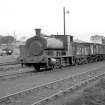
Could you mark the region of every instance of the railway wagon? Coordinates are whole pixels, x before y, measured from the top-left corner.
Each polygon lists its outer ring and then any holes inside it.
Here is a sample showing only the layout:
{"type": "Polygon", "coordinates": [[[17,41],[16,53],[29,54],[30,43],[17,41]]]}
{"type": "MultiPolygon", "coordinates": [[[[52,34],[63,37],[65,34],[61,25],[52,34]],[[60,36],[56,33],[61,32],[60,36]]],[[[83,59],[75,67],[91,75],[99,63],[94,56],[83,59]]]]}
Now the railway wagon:
{"type": "Polygon", "coordinates": [[[88,61],[92,62],[97,61],[101,61],[105,59],[105,45],[96,43],[90,43],[90,51],[89,58],[90,60],[88,61]]]}
{"type": "Polygon", "coordinates": [[[74,54],[73,52],[75,60],[75,64],[81,64],[88,63],[92,62],[101,61],[105,59],[105,45],[96,43],[86,43],[88,42],[84,43],[85,42],[81,43],[74,42],[73,44],[73,48],[74,54]]]}
{"type": "Polygon", "coordinates": [[[36,71],[38,71],[42,68],[47,68],[45,69],[51,68],[51,69],[55,68],[59,68],[63,66],[65,66],[81,64],[98,61],[103,60],[105,59],[105,46],[101,44],[89,43],[78,43],[73,41],[73,36],[67,35],[57,35],[45,36],[42,34],[41,33],[41,29],[36,29],[36,36],[32,37],[27,40],[25,45],[21,46],[20,47],[20,56],[19,60],[22,65],[29,65],[34,67],[36,71]]]}
{"type": "Polygon", "coordinates": [[[88,62],[87,58],[90,53],[90,48],[89,43],[81,43],[77,42],[79,43],[75,42],[73,44],[73,53],[75,61],[74,65],[75,64],[76,65],[85,64],[83,63],[88,63],[88,62]]]}

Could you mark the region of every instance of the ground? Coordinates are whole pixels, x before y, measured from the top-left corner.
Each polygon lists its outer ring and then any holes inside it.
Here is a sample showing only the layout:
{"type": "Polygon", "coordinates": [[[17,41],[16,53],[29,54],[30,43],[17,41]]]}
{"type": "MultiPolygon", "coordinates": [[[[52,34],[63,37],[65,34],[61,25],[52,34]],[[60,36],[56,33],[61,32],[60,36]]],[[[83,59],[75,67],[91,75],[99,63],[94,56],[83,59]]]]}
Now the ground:
{"type": "Polygon", "coordinates": [[[79,92],[78,91],[76,95],[76,92],[72,97],[72,101],[71,102],[67,102],[66,105],[105,105],[105,78],[102,79],[97,82],[97,83],[92,86],[88,87],[83,90],[79,92]]]}

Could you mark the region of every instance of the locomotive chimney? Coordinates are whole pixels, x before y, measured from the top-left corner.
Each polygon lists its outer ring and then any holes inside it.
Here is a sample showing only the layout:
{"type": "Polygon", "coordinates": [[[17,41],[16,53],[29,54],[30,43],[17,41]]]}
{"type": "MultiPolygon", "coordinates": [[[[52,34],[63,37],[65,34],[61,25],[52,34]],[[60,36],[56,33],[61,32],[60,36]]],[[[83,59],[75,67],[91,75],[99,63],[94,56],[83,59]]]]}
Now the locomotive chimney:
{"type": "Polygon", "coordinates": [[[40,36],[41,34],[41,30],[42,29],[39,28],[35,29],[36,35],[36,36],[40,36]]]}

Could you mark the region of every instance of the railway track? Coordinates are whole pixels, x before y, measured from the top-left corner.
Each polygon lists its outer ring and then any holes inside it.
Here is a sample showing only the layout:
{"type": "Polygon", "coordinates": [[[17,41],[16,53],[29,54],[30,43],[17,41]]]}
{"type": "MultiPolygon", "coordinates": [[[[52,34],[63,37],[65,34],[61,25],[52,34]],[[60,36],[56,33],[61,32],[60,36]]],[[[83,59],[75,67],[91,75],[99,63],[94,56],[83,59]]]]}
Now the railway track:
{"type": "Polygon", "coordinates": [[[5,72],[10,70],[14,70],[22,67],[21,66],[18,62],[14,61],[16,62],[10,62],[0,63],[0,73],[5,72]]]}
{"type": "MultiPolygon", "coordinates": [[[[16,66],[10,65],[10,64],[5,66],[5,63],[4,65],[1,65],[5,67],[2,68],[1,66],[0,70],[0,81],[5,80],[9,79],[7,80],[12,79],[18,77],[19,77],[23,76],[21,77],[30,75],[32,76],[34,73],[35,75],[34,68],[30,68],[26,67],[22,68],[21,65],[14,65],[16,66]]],[[[77,65],[75,66],[71,66],[70,68],[80,67],[84,65],[77,65]]],[[[87,65],[86,63],[84,66],[87,65]]],[[[94,64],[96,63],[91,63],[94,64]]],[[[65,66],[64,68],[66,68],[65,66]]],[[[91,64],[90,63],[90,65],[91,65],[91,64]]],[[[58,70],[59,70],[59,69],[58,68],[58,70]]],[[[42,69],[42,71],[43,71],[43,70],[42,69]]]]}
{"type": "MultiPolygon", "coordinates": [[[[10,67],[10,68],[8,68],[8,70],[5,69],[4,71],[1,71],[1,73],[0,73],[0,82],[9,81],[10,80],[11,81],[11,80],[17,80],[18,79],[26,78],[27,77],[33,76],[39,74],[40,72],[39,73],[36,73],[34,72],[34,68],[27,68],[26,66],[25,68],[22,68],[20,66],[19,67],[17,66],[17,67],[10,67]]],[[[71,66],[70,69],[75,69],[76,67],[82,67],[83,65],[71,66]]],[[[55,71],[52,71],[52,72],[55,72],[55,71]]],[[[46,72],[46,71],[43,71],[46,72]]],[[[59,71],[59,69],[58,70],[59,71]]],[[[94,63],[93,63],[94,64],[94,63]]],[[[87,64],[86,65],[87,65],[87,64]]],[[[91,64],[90,64],[91,65],[91,64]]],[[[85,66],[85,65],[84,65],[85,66]]],[[[65,68],[64,69],[65,69],[65,68]]],[[[57,71],[57,70],[56,71],[57,71]]],[[[43,73],[42,74],[43,74],[43,73]]]]}
{"type": "Polygon", "coordinates": [[[4,74],[10,72],[10,71],[13,72],[19,70],[17,69],[21,69],[21,66],[19,65],[7,65],[9,66],[4,66],[0,67],[0,75],[4,73],[4,74]]]}
{"type": "MultiPolygon", "coordinates": [[[[16,67],[10,67],[10,70],[8,67],[8,70],[1,71],[3,72],[1,73],[0,74],[0,82],[2,82],[12,80],[16,80],[16,79],[29,77],[35,75],[34,68],[28,68],[24,67],[26,68],[16,67]]],[[[80,67],[84,65],[78,65],[76,66],[71,66],[71,68],[80,67]]],[[[53,70],[52,72],[54,72],[53,70]]],[[[86,63],[86,65],[87,65],[87,64],[86,63]]],[[[91,65],[91,64],[90,63],[90,65],[91,65]]],[[[59,69],[58,68],[58,70],[59,70],[59,69]]],[[[46,72],[46,71],[45,70],[45,72],[46,72]]]]}
{"type": "Polygon", "coordinates": [[[23,69],[19,69],[16,71],[17,70],[13,71],[12,71],[5,73],[7,72],[3,73],[0,73],[0,82],[7,81],[12,79],[15,80],[19,78],[22,78],[34,75],[35,73],[34,74],[32,67],[31,69],[27,68],[29,69],[25,68],[23,69]]]}
{"type": "MultiPolygon", "coordinates": [[[[75,105],[70,103],[74,102],[72,101],[76,101],[73,99],[75,99],[75,95],[73,95],[77,93],[75,92],[82,91],[85,89],[87,88],[85,87],[90,87],[87,85],[93,86],[93,84],[97,84],[95,83],[99,82],[100,79],[103,79],[103,76],[105,79],[105,74],[103,74],[98,76],[97,76],[87,80],[81,82],[76,84],[73,86],[63,91],[59,92],[56,93],[48,97],[46,97],[46,98],[32,104],[29,105],[75,105]]],[[[78,97],[77,94],[76,97],[78,97]]]]}
{"type": "Polygon", "coordinates": [[[16,61],[13,62],[10,62],[0,63],[0,66],[12,65],[16,65],[20,63],[16,61]]]}
{"type": "Polygon", "coordinates": [[[88,71],[83,73],[80,73],[80,74],[69,77],[67,77],[61,80],[57,81],[56,81],[49,83],[33,88],[29,89],[13,94],[9,95],[5,97],[0,98],[0,105],[62,105],[57,103],[59,103],[59,99],[66,96],[67,95],[69,95],[72,91],[77,90],[87,85],[89,85],[89,83],[91,83],[99,79],[100,78],[105,77],[105,71],[102,67],[100,70],[98,69],[92,71],[88,71]],[[56,103],[58,104],[54,104],[55,103],[56,103]]]}

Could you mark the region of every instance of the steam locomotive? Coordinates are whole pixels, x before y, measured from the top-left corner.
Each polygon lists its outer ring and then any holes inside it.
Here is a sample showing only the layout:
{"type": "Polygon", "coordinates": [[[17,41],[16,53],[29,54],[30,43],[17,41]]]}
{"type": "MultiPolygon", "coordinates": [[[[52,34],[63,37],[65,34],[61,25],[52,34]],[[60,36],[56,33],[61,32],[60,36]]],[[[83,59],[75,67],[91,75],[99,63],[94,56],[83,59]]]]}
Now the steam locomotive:
{"type": "Polygon", "coordinates": [[[105,45],[101,44],[91,43],[82,43],[74,42],[73,40],[73,36],[69,35],[59,35],[43,36],[41,33],[41,29],[35,29],[36,33],[36,36],[32,37],[27,40],[25,45],[21,45],[20,48],[20,55],[19,60],[22,65],[34,66],[32,67],[34,67],[36,71],[40,71],[41,68],[45,68],[46,69],[51,68],[49,69],[60,68],[64,66],[77,65],[78,65],[86,63],[100,61],[105,59],[105,45]]]}

